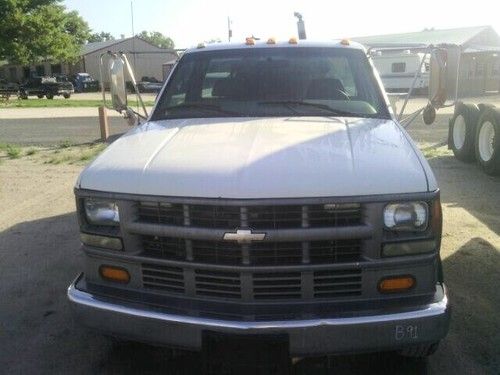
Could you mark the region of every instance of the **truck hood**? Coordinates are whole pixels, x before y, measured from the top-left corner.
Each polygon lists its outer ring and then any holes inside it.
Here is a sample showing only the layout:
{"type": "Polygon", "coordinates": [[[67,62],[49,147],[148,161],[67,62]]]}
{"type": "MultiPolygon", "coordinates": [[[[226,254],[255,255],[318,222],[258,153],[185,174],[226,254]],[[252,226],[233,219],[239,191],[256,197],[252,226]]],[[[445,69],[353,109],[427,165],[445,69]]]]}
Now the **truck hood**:
{"type": "Polygon", "coordinates": [[[403,129],[392,120],[357,118],[311,117],[287,118],[226,118],[167,120],[147,123],[131,130],[113,143],[90,165],[81,174],[77,183],[77,188],[111,192],[146,195],[221,198],[275,198],[349,196],[426,192],[438,188],[426,161],[403,129]]]}

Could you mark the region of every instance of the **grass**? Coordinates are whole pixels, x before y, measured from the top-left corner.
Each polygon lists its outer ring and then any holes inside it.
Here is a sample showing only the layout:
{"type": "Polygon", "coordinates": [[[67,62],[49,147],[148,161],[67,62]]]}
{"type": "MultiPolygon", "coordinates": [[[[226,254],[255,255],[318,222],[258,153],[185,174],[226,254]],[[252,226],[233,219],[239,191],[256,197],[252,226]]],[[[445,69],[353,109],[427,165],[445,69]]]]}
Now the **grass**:
{"type": "Polygon", "coordinates": [[[75,145],[70,141],[64,141],[54,147],[47,148],[45,147],[31,147],[29,148],[11,144],[0,143],[0,165],[6,159],[22,159],[25,157],[29,160],[35,163],[57,165],[63,164],[78,165],[86,165],[105,149],[107,145],[103,143],[98,143],[82,145],[75,145]]]}
{"type": "MultiPolygon", "coordinates": [[[[1,103],[0,104],[0,109],[3,108],[85,108],[94,107],[96,108],[102,105],[102,100],[76,100],[56,99],[52,100],[44,99],[33,99],[31,98],[27,100],[16,99],[1,103]]],[[[132,100],[128,103],[130,107],[137,107],[138,105],[137,100],[132,100]]],[[[145,101],[145,105],[149,107],[154,106],[154,101],[145,101]]]]}
{"type": "Polygon", "coordinates": [[[453,155],[452,151],[448,149],[446,144],[436,144],[438,145],[433,145],[429,146],[423,145],[420,148],[421,152],[422,152],[426,159],[432,159],[440,157],[446,157],[451,156],[453,155]]]}
{"type": "Polygon", "coordinates": [[[70,146],[62,148],[57,149],[43,155],[41,161],[45,164],[59,165],[60,164],[71,164],[82,165],[86,164],[94,159],[100,153],[106,148],[106,144],[98,143],[99,144],[94,144],[82,146],[70,146]]]}
{"type": "Polygon", "coordinates": [[[22,150],[19,146],[11,144],[0,144],[0,151],[1,151],[5,152],[8,158],[11,159],[17,159],[21,157],[22,150]]]}

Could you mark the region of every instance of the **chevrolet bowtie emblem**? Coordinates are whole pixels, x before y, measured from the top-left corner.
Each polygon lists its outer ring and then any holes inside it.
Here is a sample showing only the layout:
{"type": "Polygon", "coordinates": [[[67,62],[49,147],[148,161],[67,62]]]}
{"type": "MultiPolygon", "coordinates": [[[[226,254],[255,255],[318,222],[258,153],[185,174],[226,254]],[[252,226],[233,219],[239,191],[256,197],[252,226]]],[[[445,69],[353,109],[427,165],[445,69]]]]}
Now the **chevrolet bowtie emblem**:
{"type": "Polygon", "coordinates": [[[254,233],[253,234],[251,230],[243,230],[239,229],[234,233],[230,233],[232,232],[225,233],[223,239],[227,241],[236,241],[240,244],[248,244],[254,241],[261,241],[265,239],[266,233],[254,233]]]}

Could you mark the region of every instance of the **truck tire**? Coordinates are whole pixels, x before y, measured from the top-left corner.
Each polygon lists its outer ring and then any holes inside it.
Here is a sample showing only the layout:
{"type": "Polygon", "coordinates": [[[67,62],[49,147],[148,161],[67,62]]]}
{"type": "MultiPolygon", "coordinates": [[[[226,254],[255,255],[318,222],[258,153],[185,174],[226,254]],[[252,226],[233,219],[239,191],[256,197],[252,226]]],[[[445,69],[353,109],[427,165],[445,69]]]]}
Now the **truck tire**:
{"type": "Polygon", "coordinates": [[[71,94],[67,93],[68,94],[63,94],[63,96],[65,99],[69,99],[71,96],[71,94]]]}
{"type": "Polygon", "coordinates": [[[46,94],[46,98],[50,100],[52,100],[54,97],[54,95],[52,94],[46,94]]]}
{"type": "Polygon", "coordinates": [[[40,94],[36,96],[40,99],[41,99],[45,96],[41,94],[40,94]]]}
{"type": "Polygon", "coordinates": [[[413,345],[405,348],[400,351],[399,355],[406,357],[420,358],[424,358],[429,356],[435,353],[439,346],[439,342],[429,344],[425,344],[413,345]]]}
{"type": "Polygon", "coordinates": [[[476,127],[480,111],[477,105],[458,102],[455,107],[454,115],[450,121],[449,128],[449,145],[457,159],[467,162],[469,161],[473,161],[475,156],[474,150],[476,127]]]}
{"type": "Polygon", "coordinates": [[[475,151],[478,164],[485,173],[491,175],[500,175],[500,109],[488,108],[482,114],[478,122],[476,133],[475,151]]]}
{"type": "Polygon", "coordinates": [[[22,93],[19,95],[20,99],[25,100],[29,99],[28,98],[28,95],[25,94],[27,93],[22,93]]]}

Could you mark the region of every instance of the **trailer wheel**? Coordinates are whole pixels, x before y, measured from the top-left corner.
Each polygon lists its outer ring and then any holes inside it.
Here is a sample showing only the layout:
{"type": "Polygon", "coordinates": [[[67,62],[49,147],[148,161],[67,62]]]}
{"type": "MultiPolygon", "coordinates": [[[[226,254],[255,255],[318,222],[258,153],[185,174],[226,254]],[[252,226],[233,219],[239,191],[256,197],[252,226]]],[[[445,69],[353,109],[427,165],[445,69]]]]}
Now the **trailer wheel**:
{"type": "Polygon", "coordinates": [[[46,98],[50,100],[52,100],[54,97],[54,95],[52,94],[46,94],[46,98]]]}
{"type": "Polygon", "coordinates": [[[72,94],[67,93],[65,94],[63,94],[63,96],[65,99],[69,99],[71,95],[72,94]]]}
{"type": "Polygon", "coordinates": [[[481,116],[478,124],[476,133],[475,152],[478,163],[485,173],[492,175],[500,175],[500,110],[491,108],[488,108],[481,116]]]}
{"type": "Polygon", "coordinates": [[[456,104],[454,115],[450,121],[449,130],[449,145],[457,159],[464,161],[473,161],[475,156],[474,147],[476,130],[476,126],[480,112],[478,107],[474,104],[467,104],[460,102],[456,104]]]}
{"type": "Polygon", "coordinates": [[[37,98],[41,99],[45,96],[40,94],[36,96],[39,97],[37,98]]]}

